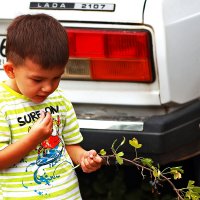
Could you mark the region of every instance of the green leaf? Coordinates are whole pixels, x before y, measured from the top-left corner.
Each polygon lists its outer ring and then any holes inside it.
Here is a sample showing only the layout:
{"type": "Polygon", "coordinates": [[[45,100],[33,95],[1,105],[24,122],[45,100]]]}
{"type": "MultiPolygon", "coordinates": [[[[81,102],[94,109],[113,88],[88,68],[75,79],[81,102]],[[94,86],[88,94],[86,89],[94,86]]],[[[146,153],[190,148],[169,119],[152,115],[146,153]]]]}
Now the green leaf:
{"type": "Polygon", "coordinates": [[[150,158],[142,158],[141,161],[144,166],[152,167],[153,163],[153,160],[150,158]]]}
{"type": "Polygon", "coordinates": [[[112,144],[111,148],[114,153],[115,151],[115,144],[117,141],[117,140],[116,138],[112,144]]]}
{"type": "Polygon", "coordinates": [[[191,200],[199,200],[200,198],[200,187],[194,186],[195,182],[196,181],[190,180],[189,179],[187,187],[188,191],[186,193],[185,197],[186,197],[191,200]]]}
{"type": "Polygon", "coordinates": [[[182,166],[178,166],[177,167],[173,167],[169,168],[172,170],[176,170],[181,173],[183,174],[184,173],[184,169],[183,171],[182,166]]]}
{"type": "Polygon", "coordinates": [[[191,180],[189,180],[188,183],[187,188],[194,187],[195,181],[191,180]]]}
{"type": "Polygon", "coordinates": [[[170,173],[174,175],[174,179],[176,180],[177,179],[181,179],[182,177],[181,173],[176,170],[171,170],[170,173]]]}
{"type": "Polygon", "coordinates": [[[142,147],[142,144],[139,144],[137,139],[135,138],[131,139],[133,140],[129,140],[129,144],[132,146],[137,149],[142,147]]]}
{"type": "Polygon", "coordinates": [[[100,155],[103,156],[107,155],[106,154],[106,151],[103,149],[100,150],[100,155]]]}
{"type": "Polygon", "coordinates": [[[110,148],[114,148],[114,146],[117,141],[117,140],[116,138],[112,144],[112,147],[110,148]]]}
{"type": "Polygon", "coordinates": [[[121,157],[125,155],[124,154],[123,152],[120,152],[116,154],[121,157]]]}
{"type": "Polygon", "coordinates": [[[123,163],[123,158],[121,157],[125,154],[122,152],[120,152],[116,154],[116,159],[118,163],[118,164],[122,165],[123,163]]]}
{"type": "Polygon", "coordinates": [[[190,191],[187,191],[185,195],[185,197],[189,198],[190,200],[191,198],[190,199],[191,195],[190,191]]]}
{"type": "Polygon", "coordinates": [[[118,164],[122,165],[123,163],[123,158],[121,158],[117,153],[116,157],[116,161],[117,159],[118,164]]]}
{"type": "Polygon", "coordinates": [[[190,193],[188,193],[186,197],[187,197],[192,200],[199,200],[199,195],[190,191],[190,193]]]}
{"type": "Polygon", "coordinates": [[[153,166],[151,167],[153,171],[153,175],[155,178],[159,178],[161,174],[160,170],[153,166]]]}
{"type": "Polygon", "coordinates": [[[123,139],[119,146],[125,145],[124,144],[126,140],[126,139],[123,135],[123,139]]]}
{"type": "Polygon", "coordinates": [[[196,186],[192,188],[192,191],[196,193],[200,194],[200,187],[196,186]]]}
{"type": "Polygon", "coordinates": [[[170,172],[174,177],[175,181],[177,179],[181,179],[182,177],[181,173],[182,175],[184,172],[184,171],[181,166],[178,167],[174,167],[170,168],[170,172]]]}

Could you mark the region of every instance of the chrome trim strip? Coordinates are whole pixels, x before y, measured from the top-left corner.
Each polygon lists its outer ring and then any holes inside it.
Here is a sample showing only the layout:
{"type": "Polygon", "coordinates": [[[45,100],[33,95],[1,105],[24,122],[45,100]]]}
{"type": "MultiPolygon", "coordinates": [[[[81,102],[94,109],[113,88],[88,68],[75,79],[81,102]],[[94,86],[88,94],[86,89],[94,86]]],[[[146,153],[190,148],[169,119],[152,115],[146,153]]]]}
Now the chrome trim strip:
{"type": "Polygon", "coordinates": [[[102,129],[106,130],[110,130],[127,131],[143,131],[143,127],[144,123],[141,121],[133,121],[135,122],[127,121],[116,121],[92,120],[78,119],[79,124],[80,128],[87,129],[93,129],[102,130],[102,129]]]}

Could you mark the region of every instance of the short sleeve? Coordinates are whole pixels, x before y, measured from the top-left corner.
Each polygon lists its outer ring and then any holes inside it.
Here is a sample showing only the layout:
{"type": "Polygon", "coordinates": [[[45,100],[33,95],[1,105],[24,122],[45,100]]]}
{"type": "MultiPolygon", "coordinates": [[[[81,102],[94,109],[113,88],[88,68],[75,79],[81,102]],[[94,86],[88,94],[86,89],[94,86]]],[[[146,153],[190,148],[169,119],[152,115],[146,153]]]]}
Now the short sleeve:
{"type": "Polygon", "coordinates": [[[4,149],[6,147],[10,144],[11,140],[10,134],[10,130],[8,122],[6,119],[6,118],[2,112],[0,112],[0,150],[4,149]]]}
{"type": "Polygon", "coordinates": [[[80,131],[79,125],[77,119],[76,114],[74,110],[73,106],[71,102],[65,98],[64,98],[67,111],[67,113],[65,117],[65,125],[63,129],[63,133],[62,133],[64,141],[66,145],[76,144],[80,143],[83,139],[82,135],[80,131]]]}

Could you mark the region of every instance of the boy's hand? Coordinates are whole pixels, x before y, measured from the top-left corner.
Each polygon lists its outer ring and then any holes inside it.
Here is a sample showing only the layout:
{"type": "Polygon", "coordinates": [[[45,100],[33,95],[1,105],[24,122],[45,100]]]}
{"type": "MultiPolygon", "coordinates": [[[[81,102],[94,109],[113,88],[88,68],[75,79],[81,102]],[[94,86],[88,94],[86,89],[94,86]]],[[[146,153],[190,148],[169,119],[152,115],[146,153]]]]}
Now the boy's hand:
{"type": "Polygon", "coordinates": [[[102,159],[97,153],[95,150],[91,150],[89,151],[85,151],[81,157],[80,164],[83,171],[83,172],[88,173],[98,170],[101,167],[102,163],[102,159]]]}
{"type": "Polygon", "coordinates": [[[51,136],[53,127],[53,119],[50,113],[46,112],[48,113],[41,112],[41,114],[40,118],[36,121],[32,127],[29,132],[30,134],[34,134],[36,136],[35,140],[36,138],[38,142],[38,144],[42,142],[46,139],[51,136]]]}

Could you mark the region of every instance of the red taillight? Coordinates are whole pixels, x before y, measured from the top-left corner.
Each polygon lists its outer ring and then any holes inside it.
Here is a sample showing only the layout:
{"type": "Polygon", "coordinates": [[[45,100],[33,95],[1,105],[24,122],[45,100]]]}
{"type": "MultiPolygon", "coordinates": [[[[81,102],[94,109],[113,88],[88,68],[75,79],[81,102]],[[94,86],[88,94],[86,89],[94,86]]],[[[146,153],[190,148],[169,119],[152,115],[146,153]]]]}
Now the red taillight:
{"type": "Polygon", "coordinates": [[[69,42],[69,47],[70,61],[67,66],[66,77],[71,78],[79,78],[83,77],[87,79],[95,80],[118,81],[132,81],[149,82],[153,81],[152,70],[151,52],[150,39],[150,34],[146,31],[127,31],[123,30],[119,31],[86,29],[79,29],[71,28],[67,30],[69,42]]]}

